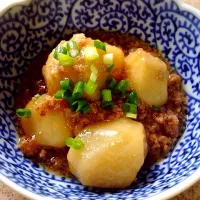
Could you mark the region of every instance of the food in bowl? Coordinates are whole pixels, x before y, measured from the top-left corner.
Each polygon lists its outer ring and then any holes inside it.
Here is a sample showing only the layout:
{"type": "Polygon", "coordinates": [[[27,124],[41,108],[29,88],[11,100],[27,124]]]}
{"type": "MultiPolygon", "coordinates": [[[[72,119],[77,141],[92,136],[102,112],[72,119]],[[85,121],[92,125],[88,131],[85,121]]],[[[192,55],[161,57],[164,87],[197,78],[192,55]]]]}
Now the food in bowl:
{"type": "Polygon", "coordinates": [[[19,117],[19,127],[21,134],[19,145],[25,156],[29,157],[42,164],[49,169],[65,175],[69,170],[83,185],[105,188],[124,188],[130,186],[136,179],[137,174],[142,166],[147,167],[161,159],[167,154],[182,132],[185,115],[185,99],[181,84],[181,78],[170,67],[157,50],[133,36],[102,32],[86,32],[87,37],[83,34],[75,34],[69,41],[64,40],[49,54],[46,64],[42,67],[45,56],[34,61],[28,72],[24,76],[20,93],[17,99],[17,113],[19,117]]]}

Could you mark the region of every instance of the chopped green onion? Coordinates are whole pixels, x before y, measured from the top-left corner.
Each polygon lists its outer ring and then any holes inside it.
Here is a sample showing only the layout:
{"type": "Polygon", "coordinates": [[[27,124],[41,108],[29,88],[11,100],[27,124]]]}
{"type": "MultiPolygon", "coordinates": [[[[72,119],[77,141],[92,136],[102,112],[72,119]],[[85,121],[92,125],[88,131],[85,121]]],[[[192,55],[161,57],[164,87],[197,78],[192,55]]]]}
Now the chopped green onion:
{"type": "Polygon", "coordinates": [[[54,94],[54,98],[57,99],[62,99],[64,94],[65,90],[59,90],[54,94]]]}
{"type": "Polygon", "coordinates": [[[76,83],[72,94],[73,98],[77,100],[81,98],[83,94],[85,85],[85,83],[81,81],[80,81],[76,83]]]}
{"type": "Polygon", "coordinates": [[[160,108],[154,105],[151,106],[152,108],[153,109],[156,111],[160,111],[160,108]]]}
{"type": "Polygon", "coordinates": [[[97,79],[98,69],[93,65],[92,64],[90,68],[92,72],[90,76],[90,81],[91,79],[94,83],[97,79]]]}
{"type": "Polygon", "coordinates": [[[105,43],[104,43],[100,41],[94,41],[94,46],[97,48],[102,50],[106,52],[106,47],[105,43]]]}
{"type": "Polygon", "coordinates": [[[103,101],[112,101],[112,97],[111,90],[109,89],[103,89],[102,91],[103,101]]]}
{"type": "Polygon", "coordinates": [[[34,95],[35,98],[37,99],[42,95],[39,94],[34,95]]]}
{"type": "Polygon", "coordinates": [[[76,138],[68,137],[65,142],[66,146],[67,146],[76,150],[78,150],[84,147],[84,143],[78,138],[76,138]]]}
{"type": "Polygon", "coordinates": [[[78,45],[77,42],[73,40],[71,42],[70,40],[67,44],[67,48],[68,52],[71,48],[75,48],[76,47],[77,49],[78,45]]]}
{"type": "Polygon", "coordinates": [[[127,90],[129,86],[129,81],[127,80],[121,80],[117,85],[115,89],[115,90],[116,93],[120,93],[124,94],[127,90]]]}
{"type": "Polygon", "coordinates": [[[69,90],[72,89],[72,81],[70,79],[66,79],[61,81],[60,82],[61,89],[65,90],[69,90]]]}
{"type": "Polygon", "coordinates": [[[16,113],[18,117],[25,118],[30,118],[31,114],[31,110],[29,109],[24,109],[20,108],[16,110],[16,113]]]}
{"type": "Polygon", "coordinates": [[[113,69],[114,65],[115,64],[111,64],[107,66],[107,70],[105,71],[109,72],[113,69]]]}
{"type": "Polygon", "coordinates": [[[138,105],[139,104],[139,100],[137,95],[136,90],[134,90],[128,94],[128,103],[132,103],[138,105]]]}
{"type": "Polygon", "coordinates": [[[54,49],[53,53],[53,57],[58,60],[58,55],[59,53],[63,54],[67,54],[67,48],[62,46],[58,46],[54,49]]]}
{"type": "Polygon", "coordinates": [[[104,101],[101,103],[101,107],[105,109],[111,109],[113,106],[113,102],[111,101],[104,101]]]}
{"type": "Polygon", "coordinates": [[[137,114],[130,113],[126,113],[125,116],[128,118],[136,119],[137,118],[137,114]]]}
{"type": "Polygon", "coordinates": [[[137,105],[129,103],[124,103],[123,105],[123,109],[124,113],[129,113],[136,114],[137,112],[137,105]]]}
{"type": "Polygon", "coordinates": [[[69,90],[64,91],[64,94],[62,96],[62,98],[66,100],[70,103],[72,99],[72,92],[69,90]]]}
{"type": "Polygon", "coordinates": [[[91,80],[90,80],[86,83],[85,88],[86,89],[84,89],[87,94],[91,96],[91,94],[92,96],[95,91],[98,85],[98,83],[91,80]]]}
{"type": "Polygon", "coordinates": [[[117,82],[113,77],[109,76],[106,81],[106,85],[109,87],[107,88],[114,89],[117,84],[117,82]]]}
{"type": "Polygon", "coordinates": [[[72,106],[76,106],[77,108],[74,110],[77,112],[81,111],[82,108],[87,104],[87,100],[83,99],[85,100],[81,100],[75,101],[72,103],[72,106]]]}
{"type": "Polygon", "coordinates": [[[113,63],[113,53],[108,53],[110,54],[105,54],[103,57],[103,63],[107,65],[112,65],[113,63]]]}
{"type": "Polygon", "coordinates": [[[87,114],[91,109],[90,105],[86,105],[86,106],[82,108],[80,112],[83,114],[87,114]]]}
{"type": "Polygon", "coordinates": [[[79,49],[73,48],[75,49],[70,49],[69,54],[70,56],[74,58],[75,57],[79,55],[80,51],[79,49]]]}
{"type": "Polygon", "coordinates": [[[95,60],[99,58],[99,55],[97,51],[96,47],[90,46],[88,46],[84,48],[84,54],[87,61],[91,61],[95,60]]]}
{"type": "Polygon", "coordinates": [[[80,51],[76,42],[77,41],[70,41],[67,43],[67,47],[68,53],[69,55],[74,58],[75,57],[80,53],[80,51]]]}
{"type": "Polygon", "coordinates": [[[58,56],[58,60],[60,65],[67,66],[72,66],[74,63],[74,59],[70,56],[65,54],[59,53],[58,56]]]}

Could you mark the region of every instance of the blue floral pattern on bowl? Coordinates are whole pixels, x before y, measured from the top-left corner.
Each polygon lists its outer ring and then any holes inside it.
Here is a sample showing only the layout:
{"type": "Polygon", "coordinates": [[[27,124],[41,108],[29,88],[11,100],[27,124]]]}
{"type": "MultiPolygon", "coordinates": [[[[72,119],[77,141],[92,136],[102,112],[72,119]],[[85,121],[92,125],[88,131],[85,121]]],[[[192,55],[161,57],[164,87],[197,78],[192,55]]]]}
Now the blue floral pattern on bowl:
{"type": "Polygon", "coordinates": [[[0,174],[29,191],[40,196],[46,196],[58,199],[92,199],[96,200],[101,199],[131,199],[144,200],[157,195],[177,185],[185,180],[193,174],[200,166],[200,19],[196,16],[189,12],[184,10],[181,6],[174,1],[162,0],[124,0],[86,0],[41,0],[33,0],[29,6],[16,6],[11,9],[0,18],[0,120],[0,174]],[[43,50],[53,46],[59,39],[75,32],[81,32],[89,29],[95,30],[100,29],[108,31],[118,31],[135,35],[150,43],[160,50],[183,79],[184,86],[188,99],[188,115],[185,132],[169,156],[149,169],[141,172],[136,183],[126,190],[108,191],[85,187],[74,179],[60,177],[47,173],[29,160],[23,157],[17,146],[17,132],[14,125],[15,120],[14,97],[16,94],[16,89],[20,82],[20,76],[33,59],[43,50]]]}

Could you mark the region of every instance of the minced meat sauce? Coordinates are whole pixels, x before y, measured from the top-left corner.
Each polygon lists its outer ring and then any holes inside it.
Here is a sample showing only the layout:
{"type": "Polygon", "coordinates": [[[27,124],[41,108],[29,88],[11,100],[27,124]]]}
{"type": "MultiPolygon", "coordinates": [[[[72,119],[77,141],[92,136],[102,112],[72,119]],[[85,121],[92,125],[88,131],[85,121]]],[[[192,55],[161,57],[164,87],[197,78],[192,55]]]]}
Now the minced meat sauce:
{"type": "MultiPolygon", "coordinates": [[[[130,52],[138,48],[141,48],[164,61],[167,64],[170,74],[168,82],[168,100],[166,104],[160,107],[160,111],[156,111],[150,106],[142,102],[138,105],[137,120],[144,124],[148,145],[148,154],[143,167],[147,167],[166,156],[180,135],[184,124],[185,114],[185,97],[181,85],[181,78],[171,69],[169,65],[162,57],[160,52],[142,41],[132,36],[115,33],[107,33],[99,31],[100,32],[87,32],[85,36],[103,41],[121,48],[124,52],[126,56],[130,52]]],[[[42,164],[45,168],[63,175],[68,172],[67,155],[68,147],[62,148],[55,148],[38,145],[34,137],[27,137],[20,128],[20,124],[18,124],[20,135],[20,140],[19,145],[21,150],[25,156],[32,159],[36,162],[42,164]]],[[[122,108],[124,101],[123,96],[119,99],[114,96],[113,99],[115,104],[112,110],[105,110],[100,107],[100,101],[89,102],[92,110],[84,116],[80,113],[75,113],[69,110],[65,113],[68,120],[68,125],[75,135],[86,126],[90,124],[94,124],[98,122],[112,120],[120,118],[124,116],[122,108]]],[[[48,92],[42,75],[42,68],[46,61],[50,51],[40,53],[42,54],[34,59],[27,72],[23,75],[19,93],[16,99],[16,108],[24,107],[31,99],[36,94],[43,94],[48,92]]],[[[59,106],[67,107],[67,105],[63,99],[59,106]]],[[[120,78],[124,80],[125,73],[123,73],[120,78]]]]}

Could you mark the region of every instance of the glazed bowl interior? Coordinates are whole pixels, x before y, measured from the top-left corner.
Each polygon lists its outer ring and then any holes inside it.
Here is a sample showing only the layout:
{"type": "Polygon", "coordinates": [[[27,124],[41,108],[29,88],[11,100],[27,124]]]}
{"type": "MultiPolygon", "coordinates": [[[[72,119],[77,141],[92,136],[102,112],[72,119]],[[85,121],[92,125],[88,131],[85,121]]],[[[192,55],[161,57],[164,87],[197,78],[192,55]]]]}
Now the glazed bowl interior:
{"type": "Polygon", "coordinates": [[[0,177],[2,181],[29,198],[36,199],[44,198],[63,199],[135,199],[139,200],[152,199],[167,199],[187,188],[200,178],[200,15],[198,11],[177,1],[172,1],[164,0],[160,1],[136,0],[111,0],[107,1],[103,0],[96,1],[72,0],[67,1],[63,0],[45,0],[41,1],[37,0],[21,2],[21,5],[12,5],[9,10],[3,13],[0,18],[0,127],[0,177]],[[85,187],[74,179],[60,177],[46,172],[28,159],[24,158],[17,145],[18,139],[15,123],[16,119],[14,98],[17,94],[17,89],[20,84],[20,78],[31,62],[35,58],[44,50],[51,48],[60,40],[76,32],[83,32],[87,30],[99,30],[116,31],[123,33],[128,33],[138,37],[149,43],[160,50],[176,71],[182,78],[185,92],[188,100],[187,107],[188,112],[185,131],[170,154],[160,162],[155,164],[150,168],[140,172],[135,183],[129,188],[121,190],[103,190],[85,187]]]}

